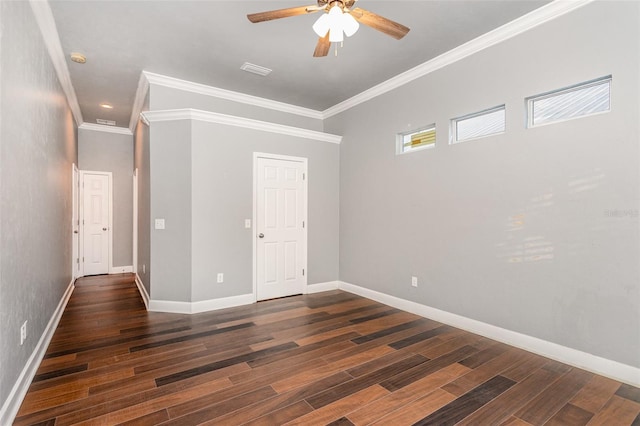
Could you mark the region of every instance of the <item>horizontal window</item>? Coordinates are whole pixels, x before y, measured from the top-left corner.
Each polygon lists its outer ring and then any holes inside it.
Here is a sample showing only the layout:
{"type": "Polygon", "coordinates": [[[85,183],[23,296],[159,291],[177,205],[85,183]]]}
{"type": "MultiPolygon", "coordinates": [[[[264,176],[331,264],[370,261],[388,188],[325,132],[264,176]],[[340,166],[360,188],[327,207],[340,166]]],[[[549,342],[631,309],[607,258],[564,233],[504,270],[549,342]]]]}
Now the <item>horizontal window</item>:
{"type": "Polygon", "coordinates": [[[435,124],[407,133],[401,133],[397,135],[397,153],[399,154],[418,150],[426,148],[434,147],[436,142],[436,133],[435,124]]]}
{"type": "Polygon", "coordinates": [[[503,133],[505,130],[506,116],[505,105],[496,107],[453,119],[451,123],[451,142],[456,143],[468,140],[480,138],[496,134],[503,133]]]}
{"type": "Polygon", "coordinates": [[[611,107],[611,76],[606,77],[531,97],[526,98],[528,122],[528,127],[552,123],[609,111],[611,107]]]}

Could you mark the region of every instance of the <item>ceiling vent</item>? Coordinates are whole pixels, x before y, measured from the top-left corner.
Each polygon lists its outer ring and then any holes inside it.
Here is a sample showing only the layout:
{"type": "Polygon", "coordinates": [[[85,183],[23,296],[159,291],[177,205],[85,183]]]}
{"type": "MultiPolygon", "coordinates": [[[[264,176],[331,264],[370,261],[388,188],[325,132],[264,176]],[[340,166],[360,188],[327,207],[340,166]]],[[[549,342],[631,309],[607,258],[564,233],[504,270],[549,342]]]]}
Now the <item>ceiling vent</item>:
{"type": "Polygon", "coordinates": [[[262,76],[265,76],[271,73],[272,71],[271,69],[257,65],[246,62],[239,68],[241,69],[248,72],[262,76]]]}
{"type": "Polygon", "coordinates": [[[100,118],[96,119],[97,124],[112,126],[116,126],[116,122],[112,120],[98,119],[100,118]]]}

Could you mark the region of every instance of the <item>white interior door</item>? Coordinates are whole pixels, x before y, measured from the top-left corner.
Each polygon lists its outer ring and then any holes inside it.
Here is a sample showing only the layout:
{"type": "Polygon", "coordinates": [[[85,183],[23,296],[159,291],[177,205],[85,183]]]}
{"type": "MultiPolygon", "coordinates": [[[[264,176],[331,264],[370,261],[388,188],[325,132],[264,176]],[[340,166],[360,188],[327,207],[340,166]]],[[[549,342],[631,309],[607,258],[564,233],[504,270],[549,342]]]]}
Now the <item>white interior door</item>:
{"type": "Polygon", "coordinates": [[[306,214],[306,159],[294,160],[256,157],[256,212],[255,216],[256,244],[256,289],[257,301],[303,293],[306,285],[305,267],[306,261],[306,234],[305,230],[306,214]]]}
{"type": "Polygon", "coordinates": [[[72,277],[75,278],[81,276],[81,271],[79,247],[80,243],[79,238],[80,227],[79,214],[79,172],[77,166],[73,163],[72,170],[72,248],[72,277]]]}
{"type": "Polygon", "coordinates": [[[82,230],[83,254],[82,252],[83,275],[109,274],[110,224],[110,174],[97,172],[82,172],[83,205],[82,230]]]}

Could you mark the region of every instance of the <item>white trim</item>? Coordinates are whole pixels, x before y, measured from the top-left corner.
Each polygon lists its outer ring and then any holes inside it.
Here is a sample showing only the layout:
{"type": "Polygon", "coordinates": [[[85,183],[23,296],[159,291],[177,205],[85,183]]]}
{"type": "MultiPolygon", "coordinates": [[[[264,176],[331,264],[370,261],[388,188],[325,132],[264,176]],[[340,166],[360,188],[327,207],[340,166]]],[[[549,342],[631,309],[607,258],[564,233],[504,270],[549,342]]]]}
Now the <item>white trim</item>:
{"type": "Polygon", "coordinates": [[[103,132],[120,134],[132,136],[133,135],[132,131],[127,128],[121,127],[104,125],[89,123],[84,122],[77,128],[80,130],[87,130],[103,132]]]}
{"type": "Polygon", "coordinates": [[[141,115],[152,123],[156,122],[180,120],[196,120],[262,131],[298,137],[337,144],[341,144],[342,136],[301,128],[230,115],[213,112],[187,108],[186,109],[163,110],[142,112],[141,115]]]}
{"type": "Polygon", "coordinates": [[[577,0],[573,1],[555,0],[531,12],[440,55],[392,78],[358,94],[323,111],[322,116],[326,119],[397,88],[426,75],[504,41],[552,20],[592,2],[593,0],[577,0]]]}
{"type": "Polygon", "coordinates": [[[60,43],[60,39],[54,19],[48,2],[40,0],[29,0],[33,13],[47,49],[61,86],[65,94],[76,123],[79,127],[83,122],[82,113],[76,95],[75,90],[72,84],[64,52],[60,43]]]}
{"type": "Polygon", "coordinates": [[[264,108],[288,113],[320,120],[323,119],[323,113],[319,111],[259,97],[188,81],[153,73],[146,71],[141,71],[149,83],[171,88],[195,93],[264,108]]]}
{"type": "MultiPolygon", "coordinates": [[[[149,88],[149,83],[143,71],[140,76],[133,105],[132,106],[132,111],[130,119],[129,128],[132,133],[135,131],[142,109],[144,105],[144,101],[148,92],[149,88]]],[[[148,122],[144,123],[148,125],[148,122]]]]}
{"type": "Polygon", "coordinates": [[[232,296],[223,298],[192,302],[169,301],[149,299],[148,311],[159,312],[189,314],[193,314],[218,310],[233,307],[251,304],[255,303],[255,298],[253,294],[243,294],[245,295],[232,296]]]}
{"type": "Polygon", "coordinates": [[[75,279],[72,278],[52,316],[44,330],[37,344],[0,410],[0,425],[9,425],[13,423],[25,396],[42,360],[75,287],[75,279]]]}
{"type": "Polygon", "coordinates": [[[640,383],[640,368],[627,365],[554,343],[475,320],[417,303],[344,282],[339,282],[339,289],[365,297],[393,307],[487,337],[555,360],[564,363],[638,387],[640,383]]]}
{"type": "Polygon", "coordinates": [[[114,266],[110,267],[109,271],[109,275],[110,274],[133,273],[133,267],[132,265],[129,265],[125,266],[114,266]]]}
{"type": "Polygon", "coordinates": [[[136,271],[135,276],[135,283],[137,287],[147,310],[149,310],[150,297],[139,276],[136,271]]]}
{"type": "Polygon", "coordinates": [[[330,281],[328,282],[309,284],[307,285],[305,294],[311,294],[329,291],[335,290],[339,288],[340,281],[330,281]]]}

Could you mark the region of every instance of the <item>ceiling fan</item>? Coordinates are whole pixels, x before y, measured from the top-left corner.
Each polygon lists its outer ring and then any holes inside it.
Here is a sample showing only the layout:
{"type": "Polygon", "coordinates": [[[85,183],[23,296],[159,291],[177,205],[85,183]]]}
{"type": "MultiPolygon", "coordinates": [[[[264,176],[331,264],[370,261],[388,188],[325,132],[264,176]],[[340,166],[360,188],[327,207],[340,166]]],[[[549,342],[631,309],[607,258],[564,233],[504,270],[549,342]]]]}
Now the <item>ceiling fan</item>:
{"type": "Polygon", "coordinates": [[[322,11],[323,14],[312,27],[319,37],[313,56],[318,57],[327,56],[332,42],[343,42],[343,33],[350,37],[356,32],[360,23],[382,32],[396,39],[401,39],[411,30],[403,25],[358,7],[353,8],[357,0],[317,0],[317,5],[294,7],[250,14],[246,17],[253,23],[261,22],[322,11]]]}

